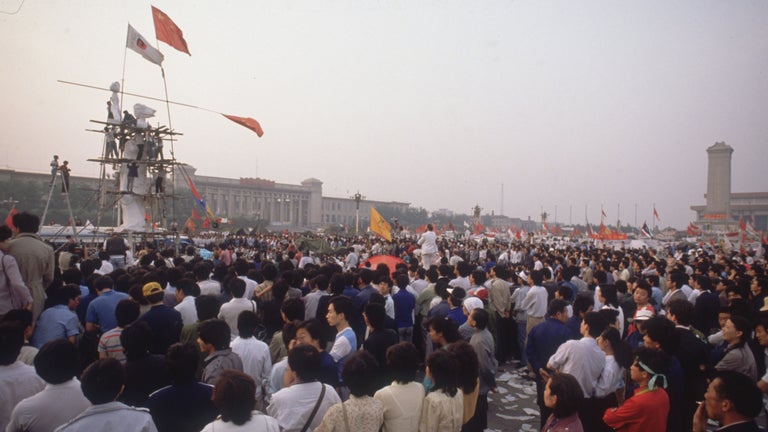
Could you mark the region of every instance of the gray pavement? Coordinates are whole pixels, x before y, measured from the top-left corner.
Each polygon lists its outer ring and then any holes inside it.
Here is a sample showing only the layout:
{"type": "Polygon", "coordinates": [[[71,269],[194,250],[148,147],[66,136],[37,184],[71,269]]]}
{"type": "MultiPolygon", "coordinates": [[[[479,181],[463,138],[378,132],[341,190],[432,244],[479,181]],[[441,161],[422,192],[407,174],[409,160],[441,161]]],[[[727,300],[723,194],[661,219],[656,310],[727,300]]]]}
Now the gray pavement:
{"type": "Polygon", "coordinates": [[[502,366],[496,374],[497,388],[495,392],[489,393],[488,427],[487,431],[501,432],[512,431],[539,431],[540,418],[539,409],[536,403],[536,388],[533,381],[525,378],[526,370],[516,368],[517,362],[512,362],[502,366]]]}

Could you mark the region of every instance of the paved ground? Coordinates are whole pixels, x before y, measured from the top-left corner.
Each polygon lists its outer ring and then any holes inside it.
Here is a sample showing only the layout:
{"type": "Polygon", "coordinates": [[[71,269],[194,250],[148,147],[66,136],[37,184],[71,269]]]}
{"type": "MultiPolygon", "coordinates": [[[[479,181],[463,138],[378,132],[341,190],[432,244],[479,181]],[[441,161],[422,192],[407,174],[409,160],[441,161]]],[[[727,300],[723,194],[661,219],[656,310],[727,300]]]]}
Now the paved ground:
{"type": "Polygon", "coordinates": [[[496,376],[498,388],[496,392],[489,393],[488,431],[502,432],[511,431],[523,431],[527,432],[540,430],[539,424],[540,420],[538,407],[536,403],[536,390],[534,382],[524,377],[525,371],[516,369],[516,362],[512,362],[501,367],[496,376]]]}

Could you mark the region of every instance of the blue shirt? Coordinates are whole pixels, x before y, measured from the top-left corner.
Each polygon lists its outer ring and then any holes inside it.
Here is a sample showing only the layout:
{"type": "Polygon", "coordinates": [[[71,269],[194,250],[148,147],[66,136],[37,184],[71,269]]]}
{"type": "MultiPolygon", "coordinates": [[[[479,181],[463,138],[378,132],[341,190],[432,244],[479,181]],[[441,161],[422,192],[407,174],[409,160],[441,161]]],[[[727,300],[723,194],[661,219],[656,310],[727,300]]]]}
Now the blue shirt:
{"type": "Polygon", "coordinates": [[[49,341],[57,339],[67,339],[72,336],[78,335],[81,331],[77,315],[69,309],[68,305],[57,305],[45,310],[44,310],[38,319],[31,342],[34,347],[39,348],[49,341]]]}
{"type": "Polygon", "coordinates": [[[538,370],[546,366],[548,360],[557,351],[561,344],[571,339],[571,331],[565,324],[558,320],[550,317],[543,322],[533,327],[527,337],[526,354],[528,361],[531,365],[534,372],[538,374],[538,370]]]}
{"type": "Polygon", "coordinates": [[[394,303],[395,315],[394,319],[395,319],[398,328],[414,327],[413,314],[415,306],[415,297],[405,289],[400,289],[397,294],[391,296],[394,303]]]}
{"type": "Polygon", "coordinates": [[[124,299],[128,299],[130,297],[125,293],[109,290],[102,293],[89,304],[86,313],[86,323],[92,323],[99,324],[103,333],[117,327],[117,322],[115,312],[117,303],[124,299]]]}
{"type": "Polygon", "coordinates": [[[451,319],[459,325],[459,326],[463,324],[467,321],[467,316],[464,316],[463,309],[460,305],[459,307],[451,308],[450,312],[446,316],[451,319]]]}

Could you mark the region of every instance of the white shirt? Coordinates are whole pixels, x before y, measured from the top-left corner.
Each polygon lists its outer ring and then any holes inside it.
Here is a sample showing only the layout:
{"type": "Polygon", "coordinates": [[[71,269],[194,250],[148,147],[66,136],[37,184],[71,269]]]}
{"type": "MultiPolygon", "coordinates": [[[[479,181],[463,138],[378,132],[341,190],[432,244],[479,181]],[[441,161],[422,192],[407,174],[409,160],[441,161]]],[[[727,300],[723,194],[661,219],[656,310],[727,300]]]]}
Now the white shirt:
{"type": "Polygon", "coordinates": [[[383,432],[417,431],[418,428],[425,392],[423,385],[417,382],[411,382],[407,384],[401,384],[393,381],[390,385],[379,390],[374,394],[374,398],[381,401],[384,407],[384,422],[382,428],[383,432]]]}
{"type": "MultiPolygon", "coordinates": [[[[308,294],[304,297],[305,317],[307,319],[311,319],[316,317],[317,308],[319,303],[320,298],[328,295],[327,291],[313,290],[308,294]]],[[[321,317],[322,320],[325,317],[321,317]]]]}
{"type": "Polygon", "coordinates": [[[217,281],[210,279],[198,282],[198,285],[200,289],[200,295],[212,295],[217,296],[221,294],[221,284],[217,281]]]}
{"type": "Polygon", "coordinates": [[[195,304],[195,297],[191,296],[185,296],[180,303],[179,303],[173,308],[181,314],[183,325],[187,325],[195,323],[198,319],[197,312],[195,304]]]}
{"type": "Polygon", "coordinates": [[[622,369],[618,364],[613,355],[606,355],[606,360],[605,367],[602,372],[596,383],[595,390],[595,397],[602,398],[613,393],[618,389],[624,387],[622,369]]]}
{"type": "Polygon", "coordinates": [[[114,266],[107,260],[102,260],[101,263],[101,267],[93,272],[96,273],[103,275],[111,274],[113,270],[114,272],[114,266]]]}
{"type": "Polygon", "coordinates": [[[267,413],[278,420],[279,425],[283,432],[300,431],[308,419],[320,395],[321,386],[325,386],[325,394],[308,430],[313,430],[319,425],[328,409],[336,403],[342,402],[335,390],[330,385],[317,382],[310,382],[297,384],[279,391],[272,396],[272,400],[267,409],[267,413]]]}
{"type": "Polygon", "coordinates": [[[559,347],[555,354],[551,356],[548,362],[549,366],[562,372],[572,374],[581,385],[585,398],[592,398],[596,384],[599,377],[606,364],[606,357],[602,350],[597,345],[596,340],[590,337],[584,337],[578,340],[571,340],[566,342],[559,347]]]}
{"type": "Polygon", "coordinates": [[[230,345],[232,351],[239,355],[243,364],[243,372],[251,376],[257,384],[256,393],[257,400],[262,393],[262,389],[268,386],[272,366],[269,348],[265,343],[253,337],[245,339],[238,336],[230,345]]]}
{"type": "Polygon", "coordinates": [[[47,384],[44,390],[19,402],[13,410],[10,422],[6,430],[11,431],[40,432],[53,430],[74,418],[92,404],[85,398],[81,390],[80,383],[76,378],[60,384],[47,384]]]}
{"type": "Polygon", "coordinates": [[[36,373],[34,368],[19,361],[6,366],[0,366],[0,430],[5,430],[6,426],[10,420],[12,411],[16,404],[22,400],[38,393],[43,390],[46,384],[36,373]]]}
{"type": "Polygon", "coordinates": [[[432,231],[425,231],[421,236],[418,243],[421,247],[422,254],[437,254],[438,250],[436,243],[436,234],[432,231]]]}
{"type": "Polygon", "coordinates": [[[84,411],[74,419],[57,429],[56,432],[83,431],[135,432],[156,432],[157,429],[147,408],[137,408],[128,406],[120,402],[110,402],[105,404],[91,406],[84,411]]]}
{"type": "Polygon", "coordinates": [[[544,287],[533,285],[530,289],[523,300],[520,307],[526,310],[528,317],[535,317],[540,318],[546,316],[548,292],[544,287]]]}
{"type": "Polygon", "coordinates": [[[244,311],[249,310],[256,312],[256,303],[245,298],[234,298],[221,306],[218,318],[226,321],[230,328],[232,340],[240,334],[237,328],[237,319],[240,313],[244,311]]]}
{"type": "Polygon", "coordinates": [[[459,276],[449,282],[449,286],[455,288],[461,288],[465,290],[466,291],[470,289],[471,285],[468,277],[463,277],[459,276]]]}
{"type": "Polygon", "coordinates": [[[243,296],[244,299],[251,299],[253,295],[254,291],[254,290],[258,284],[254,281],[250,279],[245,276],[238,276],[238,278],[242,280],[246,283],[246,287],[245,292],[243,296]]]}
{"type": "Polygon", "coordinates": [[[270,373],[270,377],[268,385],[267,390],[268,399],[271,399],[271,396],[276,393],[283,388],[283,379],[285,372],[287,368],[287,357],[283,357],[283,358],[273,365],[272,369],[270,373]]]}
{"type": "Polygon", "coordinates": [[[422,279],[413,279],[415,280],[411,281],[410,285],[416,293],[415,296],[417,296],[427,287],[429,283],[426,280],[422,279]]]}
{"type": "Polygon", "coordinates": [[[251,419],[242,425],[238,426],[231,422],[225,422],[219,418],[210,423],[203,428],[200,432],[224,432],[247,431],[274,432],[279,432],[280,430],[277,420],[254,409],[251,419]]]}

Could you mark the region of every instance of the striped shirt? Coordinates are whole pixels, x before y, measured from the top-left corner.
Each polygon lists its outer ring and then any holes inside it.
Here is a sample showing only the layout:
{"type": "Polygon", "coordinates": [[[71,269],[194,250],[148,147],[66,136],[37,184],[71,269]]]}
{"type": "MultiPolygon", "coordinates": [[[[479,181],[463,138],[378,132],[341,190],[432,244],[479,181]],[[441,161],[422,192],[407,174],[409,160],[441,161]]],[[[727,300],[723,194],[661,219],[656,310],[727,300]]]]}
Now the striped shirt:
{"type": "Polygon", "coordinates": [[[117,327],[103,334],[99,340],[98,349],[100,356],[105,356],[108,358],[114,358],[125,364],[126,359],[124,351],[120,341],[120,337],[123,329],[121,327],[117,327]]]}

